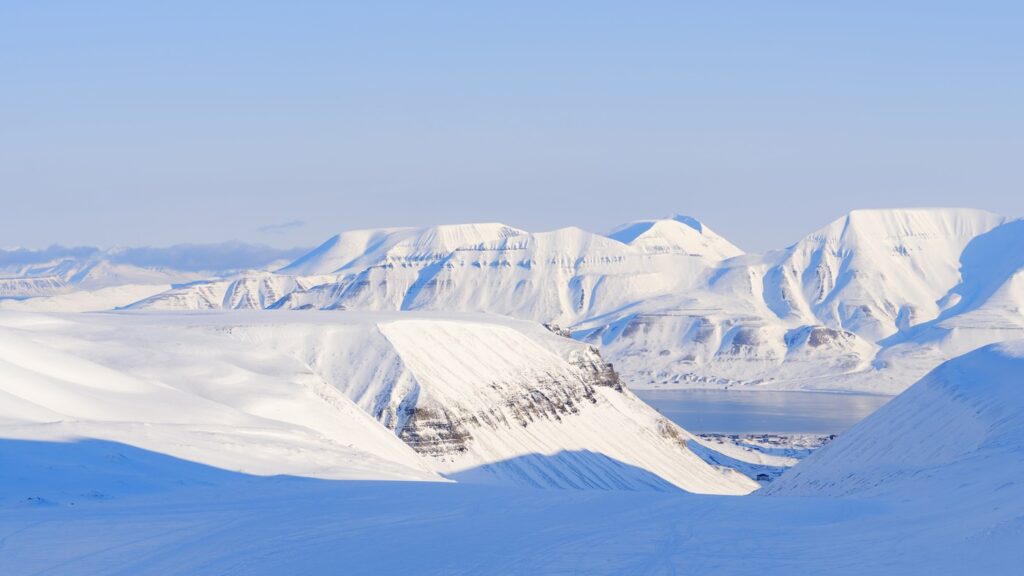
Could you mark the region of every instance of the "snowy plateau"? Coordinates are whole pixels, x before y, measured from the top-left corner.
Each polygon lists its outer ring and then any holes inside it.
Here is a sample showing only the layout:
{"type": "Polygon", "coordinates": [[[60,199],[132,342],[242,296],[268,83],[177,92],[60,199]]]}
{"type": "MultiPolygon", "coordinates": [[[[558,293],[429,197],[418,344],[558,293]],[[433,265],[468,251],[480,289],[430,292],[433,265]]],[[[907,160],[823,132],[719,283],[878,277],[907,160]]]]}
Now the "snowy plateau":
{"type": "Polygon", "coordinates": [[[749,255],[691,216],[633,222],[601,235],[574,228],[535,233],[498,223],[345,231],[308,251],[255,251],[243,245],[173,249],[64,249],[0,251],[0,574],[1021,574],[1024,566],[1024,221],[967,209],[857,210],[780,250],[749,255]],[[894,399],[827,444],[796,447],[689,432],[644,403],[634,389],[698,389],[878,394],[894,399]]]}

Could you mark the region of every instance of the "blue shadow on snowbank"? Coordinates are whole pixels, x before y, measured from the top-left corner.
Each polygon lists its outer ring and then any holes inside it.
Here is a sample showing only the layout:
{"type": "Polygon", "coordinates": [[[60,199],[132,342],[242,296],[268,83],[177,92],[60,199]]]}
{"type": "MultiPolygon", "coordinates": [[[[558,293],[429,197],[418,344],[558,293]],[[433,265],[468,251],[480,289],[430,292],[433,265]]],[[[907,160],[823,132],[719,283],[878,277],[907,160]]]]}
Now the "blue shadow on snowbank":
{"type": "Polygon", "coordinates": [[[581,490],[677,492],[681,490],[663,478],[649,471],[589,450],[561,451],[551,455],[545,455],[533,453],[489,464],[448,475],[448,477],[459,482],[489,484],[512,484],[516,486],[548,489],[581,490]]]}
{"type": "MultiPolygon", "coordinates": [[[[238,486],[266,487],[275,484],[287,484],[291,489],[299,482],[308,488],[347,484],[400,484],[408,486],[409,482],[331,480],[288,475],[263,476],[228,470],[113,441],[85,439],[62,442],[12,439],[0,439],[0,506],[16,504],[52,505],[99,501],[135,495],[156,494],[187,488],[238,486]]],[[[530,454],[453,474],[450,479],[463,484],[500,486],[504,489],[539,489],[679,492],[678,488],[651,472],[590,451],[565,451],[552,455],[530,454]]],[[[441,486],[443,482],[413,482],[422,485],[441,486]]]]}

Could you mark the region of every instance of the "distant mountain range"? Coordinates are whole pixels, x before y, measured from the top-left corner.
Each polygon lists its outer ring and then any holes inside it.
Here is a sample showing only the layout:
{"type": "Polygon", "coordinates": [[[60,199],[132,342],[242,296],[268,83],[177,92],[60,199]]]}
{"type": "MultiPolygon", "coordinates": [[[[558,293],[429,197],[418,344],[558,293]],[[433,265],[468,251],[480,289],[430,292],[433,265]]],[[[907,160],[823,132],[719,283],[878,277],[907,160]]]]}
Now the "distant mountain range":
{"type": "Polygon", "coordinates": [[[898,392],[944,360],[989,343],[1024,336],[1024,221],[968,209],[856,210],[784,249],[762,254],[746,254],[696,219],[685,216],[629,223],[603,235],[572,227],[536,234],[498,223],[348,231],[332,237],[317,248],[272,266],[285,254],[268,250],[261,259],[252,253],[243,265],[205,271],[135,258],[128,265],[109,255],[89,255],[87,267],[75,258],[50,266],[3,266],[5,295],[22,297],[71,292],[35,306],[65,308],[76,290],[95,290],[130,283],[183,283],[151,295],[118,293],[90,299],[84,306],[146,310],[276,309],[365,310],[426,310],[493,313],[560,326],[580,340],[597,345],[632,387],[788,388],[898,392]],[[150,282],[149,274],[157,274],[162,282],[150,282]]]}

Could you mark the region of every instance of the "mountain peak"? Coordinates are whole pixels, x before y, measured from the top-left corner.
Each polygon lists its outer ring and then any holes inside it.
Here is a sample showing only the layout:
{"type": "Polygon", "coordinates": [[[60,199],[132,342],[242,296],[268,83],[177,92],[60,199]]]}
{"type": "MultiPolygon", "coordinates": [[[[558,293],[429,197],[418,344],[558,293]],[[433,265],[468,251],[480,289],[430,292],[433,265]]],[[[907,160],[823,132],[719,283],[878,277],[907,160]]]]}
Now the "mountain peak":
{"type": "Polygon", "coordinates": [[[695,218],[681,214],[675,214],[669,219],[689,226],[698,232],[703,233],[704,231],[704,227],[703,223],[695,218]]]}
{"type": "Polygon", "coordinates": [[[832,238],[836,241],[853,237],[898,238],[918,236],[941,237],[973,237],[1006,221],[1005,217],[984,210],[961,208],[926,208],[862,209],[853,210],[810,235],[809,238],[832,238]]]}
{"type": "Polygon", "coordinates": [[[683,253],[707,258],[713,260],[721,260],[732,257],[742,255],[743,251],[714,232],[697,219],[685,215],[677,214],[668,218],[655,220],[640,220],[625,224],[608,233],[607,237],[625,244],[636,247],[648,252],[666,252],[683,253]]]}

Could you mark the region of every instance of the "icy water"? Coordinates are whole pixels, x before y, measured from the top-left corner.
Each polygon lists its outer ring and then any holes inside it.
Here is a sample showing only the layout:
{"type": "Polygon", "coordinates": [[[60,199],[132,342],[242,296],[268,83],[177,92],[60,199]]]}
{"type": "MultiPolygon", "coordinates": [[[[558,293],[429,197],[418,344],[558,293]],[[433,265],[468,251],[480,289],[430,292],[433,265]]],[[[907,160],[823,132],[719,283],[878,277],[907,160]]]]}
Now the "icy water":
{"type": "Polygon", "coordinates": [[[892,397],[866,394],[841,394],[806,392],[707,390],[634,390],[638,396],[674,422],[694,433],[746,434],[751,433],[812,434],[832,434],[842,432],[884,405],[892,397]]]}

